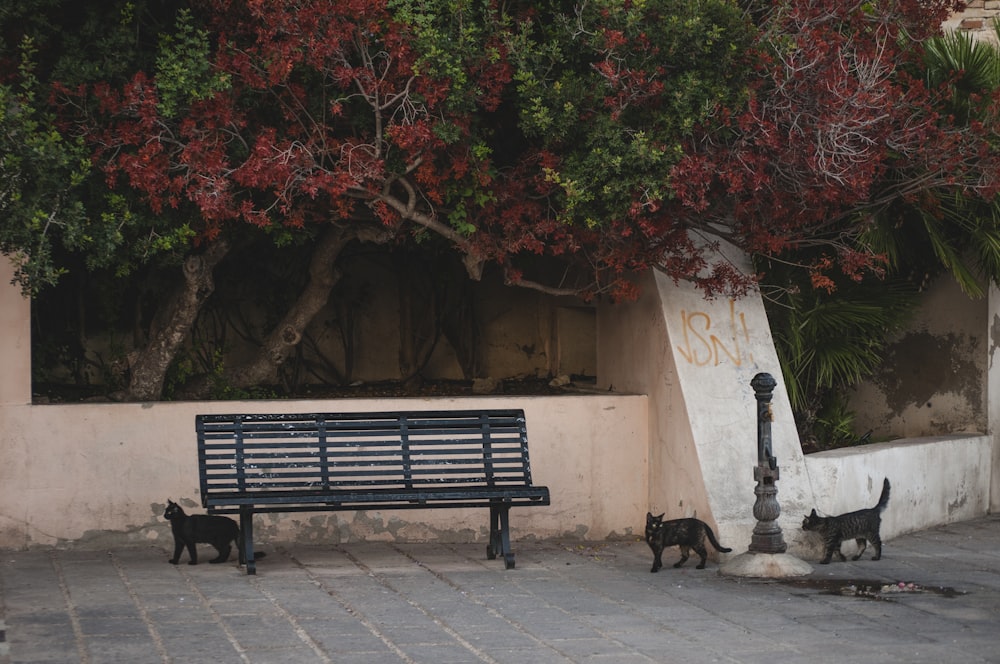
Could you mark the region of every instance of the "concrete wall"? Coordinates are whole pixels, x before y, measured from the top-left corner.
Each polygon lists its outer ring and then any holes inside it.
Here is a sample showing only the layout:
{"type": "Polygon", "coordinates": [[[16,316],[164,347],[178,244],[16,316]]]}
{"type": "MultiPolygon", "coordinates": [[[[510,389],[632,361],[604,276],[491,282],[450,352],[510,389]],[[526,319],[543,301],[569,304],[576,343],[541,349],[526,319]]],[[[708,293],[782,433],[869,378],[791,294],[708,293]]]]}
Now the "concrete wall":
{"type": "Polygon", "coordinates": [[[986,380],[988,420],[989,425],[987,431],[993,442],[994,450],[991,467],[990,501],[989,506],[991,512],[1000,511],[1000,292],[994,284],[989,287],[987,320],[989,327],[987,335],[988,341],[986,354],[988,367],[986,380]]]}
{"type": "MultiPolygon", "coordinates": [[[[0,256],[0,366],[3,370],[0,374],[0,410],[6,405],[23,405],[31,403],[31,354],[30,301],[22,296],[19,289],[10,283],[14,273],[13,267],[5,257],[0,256]]],[[[4,420],[0,417],[0,428],[4,420]]]]}
{"type": "Polygon", "coordinates": [[[750,381],[759,372],[771,373],[779,383],[774,395],[772,433],[781,475],[777,484],[783,513],[779,521],[790,548],[803,547],[800,512],[814,501],[788,399],[781,383],[780,370],[760,295],[752,295],[738,302],[727,299],[706,300],[691,284],[675,284],[660,273],[652,273],[642,280],[642,297],[635,303],[600,308],[598,314],[598,388],[648,393],[650,416],[650,510],[667,512],[667,518],[695,516],[717,526],[722,543],[744,552],[755,523],[751,510],[755,499],[753,469],[757,462],[756,403],[750,381]]]}
{"type": "MultiPolygon", "coordinates": [[[[589,395],[557,397],[302,401],[213,402],[4,406],[0,442],[0,547],[24,548],[41,545],[99,545],[109,540],[144,541],[168,538],[168,530],[161,516],[168,497],[200,513],[194,417],[197,413],[357,411],[518,407],[525,409],[534,482],[551,487],[552,505],[512,510],[513,537],[606,539],[642,532],[647,492],[647,400],[645,396],[589,395]]],[[[488,510],[420,510],[262,515],[254,523],[261,542],[272,540],[337,542],[361,539],[435,539],[468,541],[488,538],[488,510]]]]}
{"type": "Polygon", "coordinates": [[[875,440],[957,433],[984,432],[988,430],[989,313],[990,298],[972,299],[965,295],[950,275],[942,275],[930,284],[913,319],[907,329],[890,340],[884,352],[884,362],[872,379],[857,386],[850,398],[850,406],[856,414],[856,427],[859,433],[871,429],[875,440]]]}
{"type": "Polygon", "coordinates": [[[990,41],[996,43],[997,39],[991,22],[1000,15],[1000,3],[996,0],[967,0],[965,9],[961,12],[954,13],[943,25],[944,31],[960,31],[969,33],[976,38],[990,41]]]}
{"type": "MultiPolygon", "coordinates": [[[[196,413],[521,407],[526,412],[535,481],[551,487],[552,506],[516,509],[512,519],[513,537],[602,539],[640,534],[646,510],[666,512],[671,517],[695,515],[717,526],[722,542],[740,553],[746,550],[753,524],[753,467],[756,461],[756,403],[749,381],[762,370],[778,379],[773,402],[773,443],[782,475],[777,484],[782,513],[780,523],[791,552],[812,559],[818,544],[799,530],[802,515],[814,507],[831,514],[870,506],[876,501],[882,477],[889,475],[895,487],[883,530],[885,537],[942,523],[979,516],[997,502],[998,456],[993,435],[952,435],[866,446],[803,456],[781,380],[767,321],[759,298],[705,301],[694,288],[648,273],[639,301],[622,306],[602,305],[596,314],[600,393],[576,396],[309,401],[187,402],[123,404],[30,405],[29,306],[12,287],[0,287],[0,449],[0,549],[40,546],[103,546],[111,543],[165,541],[170,536],[161,515],[167,497],[199,512],[194,417],[196,413]]],[[[402,512],[318,513],[261,516],[256,524],[261,541],[339,542],[358,539],[485,540],[488,531],[485,510],[415,510],[402,512]]],[[[989,394],[1000,384],[1000,364],[992,362],[1000,341],[1000,301],[995,290],[990,299],[989,394]]],[[[992,423],[1000,406],[987,398],[992,423]]]]}
{"type": "Polygon", "coordinates": [[[942,275],[931,283],[911,324],[891,341],[885,352],[885,362],[873,378],[857,386],[850,397],[850,406],[856,414],[856,427],[859,432],[871,429],[875,440],[912,439],[927,436],[932,440],[964,434],[985,434],[993,443],[995,451],[992,459],[989,488],[986,492],[990,511],[1000,510],[1000,395],[1000,290],[990,285],[984,298],[972,299],[963,293],[950,275],[942,275]]]}
{"type": "Polygon", "coordinates": [[[838,514],[875,505],[878,501],[884,477],[890,479],[891,489],[889,506],[883,515],[881,535],[886,539],[912,531],[980,516],[988,512],[993,444],[991,437],[983,435],[956,435],[952,436],[915,438],[815,453],[806,456],[806,466],[817,496],[817,510],[825,514],[838,514]]]}

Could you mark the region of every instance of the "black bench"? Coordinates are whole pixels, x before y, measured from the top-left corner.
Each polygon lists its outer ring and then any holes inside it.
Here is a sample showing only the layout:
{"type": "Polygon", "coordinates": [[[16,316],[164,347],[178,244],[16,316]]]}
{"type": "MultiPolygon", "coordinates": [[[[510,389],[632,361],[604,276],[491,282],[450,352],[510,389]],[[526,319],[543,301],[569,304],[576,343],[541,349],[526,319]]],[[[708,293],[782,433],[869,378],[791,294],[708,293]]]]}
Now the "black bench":
{"type": "Polygon", "coordinates": [[[316,511],[485,507],[490,509],[490,540],[486,550],[489,560],[502,554],[507,570],[515,566],[509,531],[509,508],[550,504],[548,487],[532,486],[524,412],[520,410],[488,410],[480,411],[449,411],[358,413],[196,415],[201,501],[210,514],[239,514],[248,574],[255,574],[252,518],[254,513],[316,511]]]}

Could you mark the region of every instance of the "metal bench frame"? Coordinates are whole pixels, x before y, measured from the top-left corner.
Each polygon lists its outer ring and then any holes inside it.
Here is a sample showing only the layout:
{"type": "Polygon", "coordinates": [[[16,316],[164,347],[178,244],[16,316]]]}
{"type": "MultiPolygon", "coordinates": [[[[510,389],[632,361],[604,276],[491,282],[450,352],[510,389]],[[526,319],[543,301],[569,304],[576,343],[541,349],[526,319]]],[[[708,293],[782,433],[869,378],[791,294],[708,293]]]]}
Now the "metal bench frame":
{"type": "Polygon", "coordinates": [[[253,545],[253,513],[281,512],[486,507],[490,509],[490,537],[486,557],[503,556],[507,570],[516,564],[510,544],[509,511],[512,506],[550,505],[549,488],[532,484],[525,418],[522,409],[351,413],[196,415],[201,502],[210,514],[239,514],[248,575],[256,573],[253,545]]]}

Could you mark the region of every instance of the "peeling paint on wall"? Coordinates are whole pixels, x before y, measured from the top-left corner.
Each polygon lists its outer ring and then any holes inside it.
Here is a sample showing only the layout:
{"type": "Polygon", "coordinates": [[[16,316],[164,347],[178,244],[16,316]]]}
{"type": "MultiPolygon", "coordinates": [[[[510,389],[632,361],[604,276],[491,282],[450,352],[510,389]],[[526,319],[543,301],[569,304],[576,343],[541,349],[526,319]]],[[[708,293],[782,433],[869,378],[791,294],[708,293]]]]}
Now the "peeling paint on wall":
{"type": "MultiPolygon", "coordinates": [[[[974,360],[979,347],[979,339],[962,334],[953,333],[936,335],[924,331],[910,333],[887,347],[885,361],[875,380],[884,393],[888,405],[894,416],[898,416],[909,406],[934,408],[935,394],[952,393],[961,396],[977,419],[983,419],[982,376],[974,360]]],[[[998,342],[994,336],[994,345],[998,342]]]]}

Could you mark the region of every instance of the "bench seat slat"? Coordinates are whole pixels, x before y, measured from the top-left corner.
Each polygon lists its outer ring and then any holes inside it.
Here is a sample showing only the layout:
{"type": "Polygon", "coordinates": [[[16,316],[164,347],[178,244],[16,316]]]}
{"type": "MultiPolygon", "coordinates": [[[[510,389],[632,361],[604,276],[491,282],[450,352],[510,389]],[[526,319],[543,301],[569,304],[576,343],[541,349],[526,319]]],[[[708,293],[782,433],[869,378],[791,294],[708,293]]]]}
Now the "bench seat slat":
{"type": "Polygon", "coordinates": [[[290,503],[308,504],[313,503],[333,504],[415,502],[458,501],[465,500],[485,503],[518,499],[528,500],[535,504],[548,505],[549,496],[544,487],[499,487],[489,489],[470,487],[455,490],[445,487],[435,490],[406,491],[395,489],[377,489],[338,491],[334,490],[314,491],[251,491],[213,494],[209,500],[209,505],[256,505],[290,503]]]}

